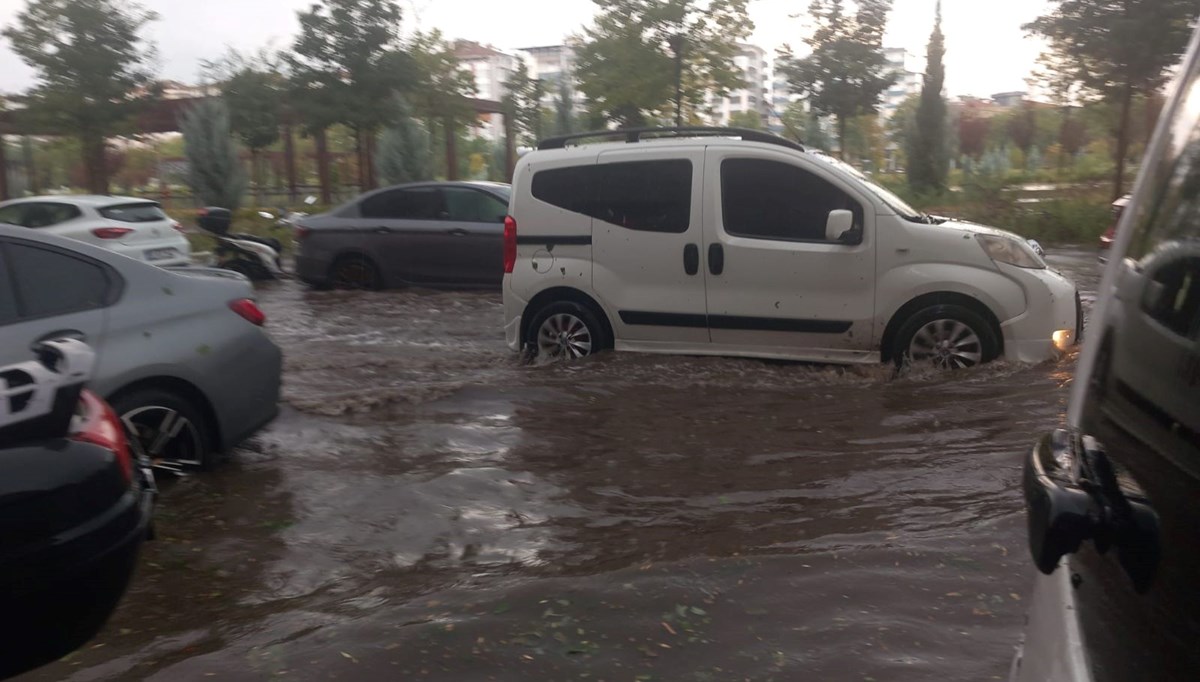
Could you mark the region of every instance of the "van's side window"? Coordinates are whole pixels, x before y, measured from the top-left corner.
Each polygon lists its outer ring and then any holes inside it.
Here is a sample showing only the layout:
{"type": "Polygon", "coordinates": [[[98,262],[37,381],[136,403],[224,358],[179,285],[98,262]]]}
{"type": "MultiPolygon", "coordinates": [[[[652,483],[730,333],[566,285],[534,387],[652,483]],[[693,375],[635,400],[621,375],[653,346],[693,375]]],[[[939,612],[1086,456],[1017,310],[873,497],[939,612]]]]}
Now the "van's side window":
{"type": "Polygon", "coordinates": [[[728,234],[759,239],[794,241],[824,242],[828,214],[833,210],[852,210],[855,228],[862,228],[864,211],[860,204],[834,185],[812,173],[790,164],[762,159],[730,158],[723,161],[721,166],[722,200],[724,229],[728,234]]]}
{"type": "Polygon", "coordinates": [[[686,233],[690,225],[693,163],[684,159],[613,163],[546,170],[535,173],[531,189],[534,197],[561,208],[633,230],[672,233],[686,233]]]}

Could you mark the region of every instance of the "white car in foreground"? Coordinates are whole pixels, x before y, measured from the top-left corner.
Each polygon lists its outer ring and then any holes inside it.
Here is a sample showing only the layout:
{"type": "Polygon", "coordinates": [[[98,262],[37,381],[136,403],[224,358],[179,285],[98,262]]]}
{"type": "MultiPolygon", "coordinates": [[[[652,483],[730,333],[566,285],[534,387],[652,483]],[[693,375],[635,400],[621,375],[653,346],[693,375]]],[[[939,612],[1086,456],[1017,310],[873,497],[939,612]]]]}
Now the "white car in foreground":
{"type": "Polygon", "coordinates": [[[840,363],[930,361],[943,368],[970,367],[999,357],[1022,362],[1038,362],[1075,343],[1080,335],[1079,301],[1074,284],[1047,266],[1037,249],[1016,235],[984,226],[923,215],[845,164],[768,133],[745,130],[681,128],[588,133],[546,140],[517,164],[505,228],[503,292],[507,341],[512,350],[527,349],[539,357],[580,357],[604,349],[704,355],[729,355],[840,363]]]}
{"type": "Polygon", "coordinates": [[[89,243],[135,259],[162,266],[186,265],[190,263],[190,245],[177,222],[171,219],[156,202],[138,198],[100,195],[64,195],[23,198],[0,203],[0,223],[7,223],[89,243]]]}

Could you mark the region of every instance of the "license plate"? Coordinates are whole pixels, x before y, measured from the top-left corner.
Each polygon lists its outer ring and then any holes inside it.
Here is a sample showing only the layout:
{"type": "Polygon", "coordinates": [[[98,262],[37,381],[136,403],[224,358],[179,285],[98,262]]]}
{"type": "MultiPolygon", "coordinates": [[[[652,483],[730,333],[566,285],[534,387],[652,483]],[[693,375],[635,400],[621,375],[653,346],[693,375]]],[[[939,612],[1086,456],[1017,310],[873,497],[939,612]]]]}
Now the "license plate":
{"type": "Polygon", "coordinates": [[[164,248],[162,249],[153,249],[145,251],[145,256],[147,260],[162,260],[176,257],[177,251],[172,248],[164,248]]]}

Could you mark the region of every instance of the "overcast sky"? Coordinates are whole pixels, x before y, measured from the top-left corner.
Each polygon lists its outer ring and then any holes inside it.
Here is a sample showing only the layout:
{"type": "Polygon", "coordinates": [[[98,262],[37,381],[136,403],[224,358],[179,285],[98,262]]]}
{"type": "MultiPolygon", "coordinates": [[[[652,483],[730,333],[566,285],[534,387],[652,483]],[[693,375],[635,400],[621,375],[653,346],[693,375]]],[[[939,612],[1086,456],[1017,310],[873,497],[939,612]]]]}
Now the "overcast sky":
{"type": "MultiPolygon", "coordinates": [[[[287,46],[298,29],[296,10],[306,8],[313,0],[142,0],[142,5],[157,12],[161,18],[146,31],[159,50],[159,71],[165,78],[195,83],[200,60],[220,56],[227,44],[240,50],[256,50],[263,45],[287,46]]],[[[1047,0],[943,0],[944,30],[947,35],[947,87],[949,94],[986,96],[999,92],[1026,89],[1025,82],[1041,49],[1038,42],[1025,38],[1020,27],[1046,9],[1047,0]]],[[[404,11],[403,30],[440,28],[450,38],[466,38],[508,49],[561,43],[563,38],[589,23],[595,7],[593,0],[400,0],[404,11]]],[[[772,52],[784,42],[800,46],[806,29],[804,18],[791,17],[806,10],[809,0],[751,0],[750,11],[757,28],[751,41],[772,52]]],[[[906,47],[923,58],[933,20],[934,0],[895,0],[886,42],[889,47],[906,47]]],[[[19,92],[33,83],[33,74],[12,52],[7,41],[0,39],[0,92],[19,92]]],[[[0,0],[0,26],[10,26],[26,0],[0,0]]]]}

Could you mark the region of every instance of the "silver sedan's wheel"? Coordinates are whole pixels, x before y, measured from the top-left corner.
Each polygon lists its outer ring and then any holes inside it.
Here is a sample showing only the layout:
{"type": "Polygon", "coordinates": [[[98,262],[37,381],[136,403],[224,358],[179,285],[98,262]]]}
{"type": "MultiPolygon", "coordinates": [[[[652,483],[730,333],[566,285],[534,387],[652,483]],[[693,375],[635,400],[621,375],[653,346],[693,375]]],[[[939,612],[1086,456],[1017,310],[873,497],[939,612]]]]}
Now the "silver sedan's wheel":
{"type": "Polygon", "coordinates": [[[978,334],[968,325],[960,321],[952,319],[937,319],[927,323],[918,329],[911,339],[907,353],[913,362],[931,361],[936,367],[943,369],[954,369],[972,367],[981,363],[983,359],[983,344],[978,334]]]}
{"type": "Polygon", "coordinates": [[[578,359],[593,353],[594,342],[593,335],[587,324],[580,318],[570,313],[554,313],[544,320],[537,331],[538,356],[547,359],[578,359]]]}
{"type": "Polygon", "coordinates": [[[121,416],[129,433],[134,434],[143,452],[157,468],[180,471],[186,468],[202,468],[205,464],[205,450],[204,441],[197,425],[180,411],[166,406],[147,405],[133,409],[121,416]]]}

